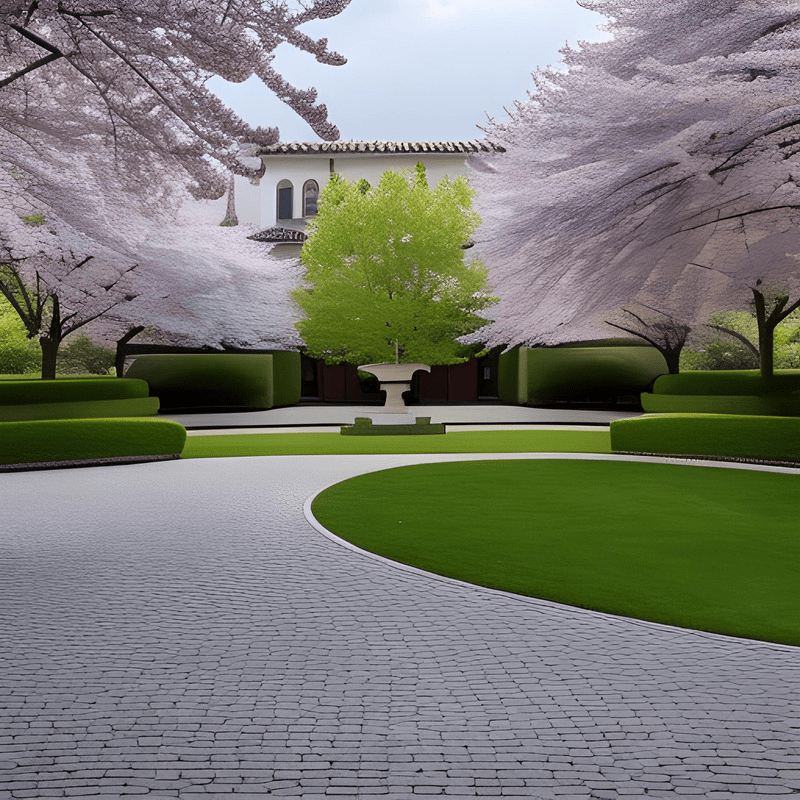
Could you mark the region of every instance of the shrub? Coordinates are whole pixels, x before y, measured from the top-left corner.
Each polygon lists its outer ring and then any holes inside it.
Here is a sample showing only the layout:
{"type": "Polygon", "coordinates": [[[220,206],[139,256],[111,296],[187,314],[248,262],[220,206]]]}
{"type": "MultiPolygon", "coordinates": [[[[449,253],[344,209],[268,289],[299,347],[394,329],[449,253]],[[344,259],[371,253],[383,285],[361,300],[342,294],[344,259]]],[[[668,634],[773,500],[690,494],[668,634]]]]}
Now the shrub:
{"type": "Polygon", "coordinates": [[[106,375],[110,373],[115,363],[115,350],[92,343],[86,335],[80,335],[61,348],[57,364],[57,371],[61,374],[89,374],[106,375]]]}
{"type": "Polygon", "coordinates": [[[705,414],[646,414],[640,417],[613,421],[610,426],[612,451],[617,452],[660,454],[682,456],[703,456],[774,461],[800,461],[800,418],[790,417],[705,414]]]}
{"type": "Polygon", "coordinates": [[[759,396],[769,394],[781,394],[800,391],[800,370],[786,370],[776,373],[768,383],[763,380],[758,370],[741,370],[721,371],[699,371],[685,372],[675,375],[663,375],[656,380],[653,387],[653,394],[684,395],[728,395],[744,395],[759,396]]]}
{"type": "Polygon", "coordinates": [[[37,372],[41,370],[41,349],[37,340],[28,338],[26,329],[16,313],[4,297],[0,295],[0,374],[20,374],[37,372]]]}
{"type": "Polygon", "coordinates": [[[121,459],[144,460],[163,457],[178,457],[182,451],[186,437],[186,430],[178,422],[152,417],[141,418],[40,420],[0,423],[0,463],[7,465],[40,464],[80,461],[95,461],[105,459],[121,459]]]}
{"type": "Polygon", "coordinates": [[[147,384],[144,380],[130,379],[107,378],[63,378],[52,381],[36,379],[4,380],[0,382],[0,405],[19,405],[35,403],[55,403],[122,399],[129,398],[146,398],[149,393],[147,384]]]}
{"type": "Polygon", "coordinates": [[[299,401],[301,384],[300,355],[296,352],[268,354],[246,353],[162,354],[137,356],[125,375],[146,380],[150,384],[152,394],[159,397],[162,408],[195,408],[228,407],[270,408],[276,405],[290,405],[299,401]]]}

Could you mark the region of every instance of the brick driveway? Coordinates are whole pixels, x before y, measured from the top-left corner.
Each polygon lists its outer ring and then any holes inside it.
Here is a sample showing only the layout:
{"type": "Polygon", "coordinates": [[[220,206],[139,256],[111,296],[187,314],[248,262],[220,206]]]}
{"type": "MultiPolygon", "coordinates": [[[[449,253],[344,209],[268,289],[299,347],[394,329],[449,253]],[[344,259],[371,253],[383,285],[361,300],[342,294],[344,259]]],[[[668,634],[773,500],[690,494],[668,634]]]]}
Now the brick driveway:
{"type": "Polygon", "coordinates": [[[0,475],[0,609],[0,798],[250,796],[409,798],[418,795],[599,798],[700,796],[723,799],[800,793],[800,650],[641,623],[509,596],[409,572],[350,551],[321,536],[303,518],[302,501],[323,486],[370,469],[434,459],[422,456],[305,457],[186,461],[182,462],[0,475]]]}

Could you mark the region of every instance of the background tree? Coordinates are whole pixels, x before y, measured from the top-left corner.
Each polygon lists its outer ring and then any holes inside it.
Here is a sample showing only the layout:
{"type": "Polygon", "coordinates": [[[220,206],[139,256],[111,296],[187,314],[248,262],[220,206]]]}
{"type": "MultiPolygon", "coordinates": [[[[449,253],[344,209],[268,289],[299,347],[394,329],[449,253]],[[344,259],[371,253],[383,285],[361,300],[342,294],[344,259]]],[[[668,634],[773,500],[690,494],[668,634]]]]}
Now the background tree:
{"type": "Polygon", "coordinates": [[[724,3],[698,3],[691,0],[587,0],[582,4],[607,16],[613,40],[562,51],[567,71],[541,70],[535,74],[535,93],[516,106],[508,122],[489,125],[489,138],[506,152],[477,157],[475,183],[483,225],[476,236],[500,300],[488,343],[556,343],[598,336],[600,323],[614,310],[636,301],[691,324],[704,321],[712,311],[740,307],[747,295],[762,306],[762,374],[771,375],[769,336],[779,318],[796,305],[788,299],[800,291],[796,257],[800,250],[800,190],[795,182],[800,154],[800,113],[795,90],[800,73],[800,50],[797,45],[798,4],[773,0],[730,0],[724,3]],[[781,286],[782,291],[764,294],[765,287],[781,286]]]}
{"type": "MultiPolygon", "coordinates": [[[[713,314],[704,327],[705,332],[698,334],[690,347],[684,352],[682,362],[684,369],[757,369],[760,363],[758,325],[754,309],[747,311],[730,311],[713,314]]],[[[776,326],[774,336],[774,363],[777,368],[800,368],[800,313],[796,311],[776,326]]]]}
{"type": "Polygon", "coordinates": [[[481,345],[464,345],[455,340],[479,329],[487,322],[479,314],[494,301],[486,292],[486,270],[479,262],[465,263],[465,248],[479,220],[471,208],[472,192],[466,179],[444,180],[431,190],[422,164],[418,164],[411,177],[387,170],[375,188],[363,181],[354,184],[334,175],[320,196],[319,214],[309,227],[309,237],[301,252],[307,287],[291,293],[306,317],[296,325],[311,355],[333,363],[346,361],[357,364],[391,362],[441,364],[464,362],[481,345]]]}
{"type": "MultiPolygon", "coordinates": [[[[98,252],[92,242],[94,252],[88,253],[82,249],[81,237],[50,226],[42,215],[34,214],[17,221],[32,230],[27,236],[27,248],[22,250],[0,235],[0,292],[23,324],[30,339],[37,339],[41,348],[41,373],[43,379],[55,379],[58,350],[65,337],[94,321],[120,304],[134,299],[135,293],[130,275],[137,266],[133,263],[119,263],[114,254],[98,252]]],[[[5,216],[6,228],[13,227],[14,219],[7,213],[0,215],[0,222],[5,216]]]]}
{"type": "Polygon", "coordinates": [[[27,337],[27,331],[16,313],[4,296],[0,295],[0,374],[23,374],[37,372],[41,370],[41,350],[37,342],[27,337]]]}

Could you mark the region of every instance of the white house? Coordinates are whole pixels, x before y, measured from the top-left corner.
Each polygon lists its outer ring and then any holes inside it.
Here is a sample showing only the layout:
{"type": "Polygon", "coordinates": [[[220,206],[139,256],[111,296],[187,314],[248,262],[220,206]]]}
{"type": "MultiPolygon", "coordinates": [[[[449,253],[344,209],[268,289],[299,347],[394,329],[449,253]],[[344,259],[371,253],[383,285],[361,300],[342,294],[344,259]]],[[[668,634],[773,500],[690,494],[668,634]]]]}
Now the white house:
{"type": "Polygon", "coordinates": [[[374,186],[386,170],[403,171],[412,169],[418,161],[423,163],[430,183],[435,185],[445,177],[455,178],[467,174],[466,158],[471,154],[491,151],[492,145],[482,141],[456,142],[353,142],[337,141],[314,143],[279,143],[262,149],[259,153],[265,167],[265,173],[256,186],[240,179],[236,184],[236,206],[238,219],[241,223],[254,225],[264,232],[263,241],[286,242],[294,238],[289,231],[302,231],[308,219],[317,213],[317,198],[333,173],[351,181],[364,179],[374,186]]]}

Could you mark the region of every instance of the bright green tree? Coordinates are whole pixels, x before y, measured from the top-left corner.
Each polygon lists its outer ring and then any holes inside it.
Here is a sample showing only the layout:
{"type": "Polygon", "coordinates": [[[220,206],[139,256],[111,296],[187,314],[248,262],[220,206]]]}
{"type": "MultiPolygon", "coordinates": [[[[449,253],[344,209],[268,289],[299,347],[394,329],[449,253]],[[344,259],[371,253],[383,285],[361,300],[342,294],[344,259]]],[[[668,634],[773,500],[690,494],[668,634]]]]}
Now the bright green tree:
{"type": "Polygon", "coordinates": [[[354,184],[334,174],[320,196],[318,217],[310,224],[301,259],[306,268],[306,287],[291,293],[306,317],[296,324],[311,356],[333,363],[348,362],[357,364],[388,362],[438,364],[451,364],[465,361],[482,346],[459,344],[455,339],[475,332],[489,321],[479,314],[496,300],[487,293],[485,268],[478,261],[466,262],[465,253],[480,219],[471,209],[473,193],[466,179],[444,180],[430,189],[422,163],[410,176],[387,170],[375,188],[363,181],[354,184]]]}

